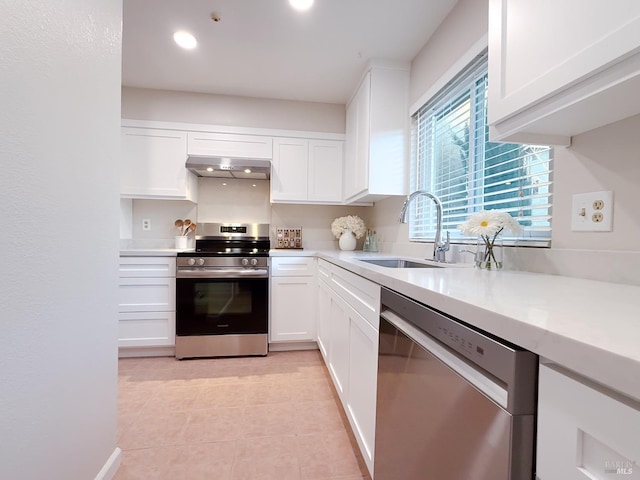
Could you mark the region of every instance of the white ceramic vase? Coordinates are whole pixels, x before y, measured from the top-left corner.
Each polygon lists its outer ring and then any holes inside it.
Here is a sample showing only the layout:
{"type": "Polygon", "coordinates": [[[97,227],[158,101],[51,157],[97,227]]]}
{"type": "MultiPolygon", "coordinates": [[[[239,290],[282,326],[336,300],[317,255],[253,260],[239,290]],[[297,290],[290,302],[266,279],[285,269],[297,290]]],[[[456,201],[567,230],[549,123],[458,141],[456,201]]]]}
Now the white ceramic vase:
{"type": "Polygon", "coordinates": [[[175,248],[178,249],[187,249],[188,247],[188,237],[186,236],[175,236],[174,238],[175,244],[175,248]]]}
{"type": "Polygon", "coordinates": [[[339,239],[339,246],[341,250],[347,251],[351,251],[355,250],[356,246],[356,238],[354,234],[351,230],[345,230],[339,239]]]}

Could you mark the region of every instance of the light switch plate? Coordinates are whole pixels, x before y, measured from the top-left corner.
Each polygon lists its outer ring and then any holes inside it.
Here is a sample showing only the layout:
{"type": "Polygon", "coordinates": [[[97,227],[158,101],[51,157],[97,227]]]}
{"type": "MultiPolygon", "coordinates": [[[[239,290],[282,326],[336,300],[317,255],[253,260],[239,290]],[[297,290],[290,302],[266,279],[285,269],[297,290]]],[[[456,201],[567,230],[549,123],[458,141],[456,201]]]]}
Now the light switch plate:
{"type": "Polygon", "coordinates": [[[604,232],[612,231],[613,209],[613,191],[596,192],[577,194],[573,195],[571,215],[571,231],[577,231],[604,232]]]}

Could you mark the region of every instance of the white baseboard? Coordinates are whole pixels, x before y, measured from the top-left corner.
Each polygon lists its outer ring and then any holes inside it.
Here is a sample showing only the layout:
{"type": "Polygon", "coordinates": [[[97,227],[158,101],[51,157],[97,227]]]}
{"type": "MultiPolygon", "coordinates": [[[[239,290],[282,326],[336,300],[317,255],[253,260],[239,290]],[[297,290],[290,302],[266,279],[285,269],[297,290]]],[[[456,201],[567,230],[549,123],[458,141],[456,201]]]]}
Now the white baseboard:
{"type": "Polygon", "coordinates": [[[114,477],[121,463],[122,457],[122,450],[117,446],[114,451],[105,464],[99,472],[95,478],[95,480],[112,480],[114,477]]]}

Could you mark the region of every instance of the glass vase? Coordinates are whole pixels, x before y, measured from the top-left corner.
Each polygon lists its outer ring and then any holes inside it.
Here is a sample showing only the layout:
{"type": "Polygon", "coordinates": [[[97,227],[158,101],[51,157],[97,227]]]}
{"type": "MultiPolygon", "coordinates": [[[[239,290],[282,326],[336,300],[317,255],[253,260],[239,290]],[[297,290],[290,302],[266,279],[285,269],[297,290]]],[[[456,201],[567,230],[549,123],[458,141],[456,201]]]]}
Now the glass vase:
{"type": "Polygon", "coordinates": [[[477,249],[475,259],[475,264],[476,268],[490,270],[501,270],[503,267],[503,243],[501,238],[494,239],[493,238],[480,235],[477,240],[477,249]]]}

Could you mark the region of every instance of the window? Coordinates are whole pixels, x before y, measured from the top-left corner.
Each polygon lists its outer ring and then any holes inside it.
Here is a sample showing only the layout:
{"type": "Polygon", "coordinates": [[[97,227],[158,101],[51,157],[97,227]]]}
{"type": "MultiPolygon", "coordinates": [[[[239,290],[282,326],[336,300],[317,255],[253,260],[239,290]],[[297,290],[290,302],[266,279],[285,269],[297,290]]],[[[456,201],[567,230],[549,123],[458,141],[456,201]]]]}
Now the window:
{"type": "MultiPolygon", "coordinates": [[[[412,190],[424,189],[434,194],[441,200],[443,208],[443,231],[449,231],[453,239],[465,239],[456,227],[477,211],[496,209],[508,212],[517,219],[524,228],[524,233],[518,240],[541,241],[546,245],[551,235],[552,148],[544,146],[489,142],[487,119],[487,52],[479,56],[451,82],[413,116],[412,190]]],[[[427,197],[416,197],[410,219],[410,239],[433,241],[436,228],[435,205],[427,197]]]]}

